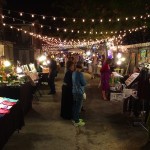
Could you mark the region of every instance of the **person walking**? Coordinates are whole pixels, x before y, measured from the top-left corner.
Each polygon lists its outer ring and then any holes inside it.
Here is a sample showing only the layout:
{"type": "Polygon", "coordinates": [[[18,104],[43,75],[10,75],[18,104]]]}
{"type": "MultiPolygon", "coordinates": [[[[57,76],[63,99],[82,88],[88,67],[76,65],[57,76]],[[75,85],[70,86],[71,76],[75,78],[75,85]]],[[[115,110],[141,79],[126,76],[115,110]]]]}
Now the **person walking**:
{"type": "Polygon", "coordinates": [[[109,82],[111,73],[109,64],[111,63],[111,59],[109,58],[107,58],[105,62],[104,62],[102,67],[100,71],[101,75],[101,83],[102,93],[102,97],[104,100],[108,100],[107,95],[109,91],[110,87],[109,82]]]}
{"type": "Polygon", "coordinates": [[[64,119],[72,119],[72,111],[73,101],[72,86],[72,74],[74,70],[74,63],[71,61],[70,60],[67,64],[67,72],[65,74],[63,83],[62,87],[62,91],[61,106],[61,111],[60,116],[64,119]]]}
{"type": "Polygon", "coordinates": [[[50,62],[49,68],[49,72],[48,83],[50,87],[50,92],[47,94],[55,94],[56,93],[55,84],[55,78],[57,75],[57,64],[55,60],[53,59],[51,59],[50,62]]]}
{"type": "Polygon", "coordinates": [[[72,88],[73,98],[73,122],[75,126],[84,126],[85,124],[85,122],[81,119],[80,118],[80,112],[82,105],[83,98],[84,88],[86,84],[85,78],[84,77],[81,71],[82,71],[82,63],[80,62],[78,62],[76,66],[76,68],[75,73],[74,71],[72,76],[73,90],[72,88]]]}

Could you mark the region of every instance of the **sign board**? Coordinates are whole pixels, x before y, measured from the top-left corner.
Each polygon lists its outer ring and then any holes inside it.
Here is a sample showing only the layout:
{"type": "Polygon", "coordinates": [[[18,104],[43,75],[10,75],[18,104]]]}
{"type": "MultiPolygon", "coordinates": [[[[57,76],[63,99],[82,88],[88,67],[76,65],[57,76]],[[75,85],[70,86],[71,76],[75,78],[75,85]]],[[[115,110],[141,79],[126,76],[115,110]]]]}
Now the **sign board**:
{"type": "Polygon", "coordinates": [[[128,87],[139,75],[139,73],[133,73],[125,82],[125,83],[128,87]]]}

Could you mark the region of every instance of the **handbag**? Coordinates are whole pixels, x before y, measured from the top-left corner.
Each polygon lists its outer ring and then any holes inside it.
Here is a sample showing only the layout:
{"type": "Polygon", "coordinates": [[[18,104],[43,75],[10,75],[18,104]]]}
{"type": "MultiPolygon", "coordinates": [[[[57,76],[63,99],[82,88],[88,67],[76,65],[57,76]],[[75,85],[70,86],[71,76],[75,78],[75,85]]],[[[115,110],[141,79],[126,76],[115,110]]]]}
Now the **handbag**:
{"type": "Polygon", "coordinates": [[[83,95],[83,99],[86,100],[86,93],[84,91],[83,95]]]}

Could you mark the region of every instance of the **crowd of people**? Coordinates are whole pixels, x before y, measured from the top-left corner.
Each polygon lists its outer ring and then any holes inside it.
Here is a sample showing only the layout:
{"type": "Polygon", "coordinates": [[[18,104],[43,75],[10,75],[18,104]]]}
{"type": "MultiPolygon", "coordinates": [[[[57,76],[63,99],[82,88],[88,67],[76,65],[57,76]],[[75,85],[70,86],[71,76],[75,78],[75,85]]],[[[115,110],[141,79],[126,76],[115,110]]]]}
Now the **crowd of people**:
{"type": "MultiPolygon", "coordinates": [[[[83,70],[83,62],[80,61],[76,62],[75,62],[73,57],[69,57],[67,62],[66,63],[66,70],[63,82],[62,89],[61,107],[61,111],[60,114],[62,118],[72,120],[73,124],[76,126],[84,126],[85,124],[84,120],[81,117],[80,119],[80,114],[83,104],[83,95],[85,92],[86,81],[84,76],[82,72],[83,70]]],[[[103,63],[102,68],[99,70],[101,75],[100,76],[101,82],[102,96],[104,100],[108,100],[107,93],[108,95],[109,87],[109,83],[110,75],[111,73],[109,63],[110,65],[111,59],[105,59],[107,60],[102,59],[103,63]]]]}

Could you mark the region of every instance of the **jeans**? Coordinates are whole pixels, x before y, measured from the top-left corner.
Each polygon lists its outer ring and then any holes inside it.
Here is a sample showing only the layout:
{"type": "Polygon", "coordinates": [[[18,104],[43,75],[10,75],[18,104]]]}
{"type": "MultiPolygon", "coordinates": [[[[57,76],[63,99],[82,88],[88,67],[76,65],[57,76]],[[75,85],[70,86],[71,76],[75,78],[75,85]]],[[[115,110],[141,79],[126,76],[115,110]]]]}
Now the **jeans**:
{"type": "Polygon", "coordinates": [[[79,116],[80,112],[83,99],[83,95],[82,94],[74,93],[73,94],[73,119],[77,124],[79,121],[80,116],[79,118],[79,116]]]}

